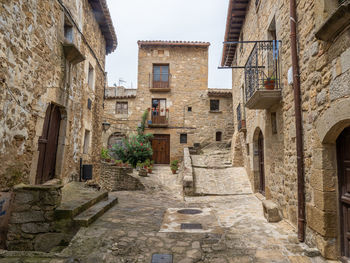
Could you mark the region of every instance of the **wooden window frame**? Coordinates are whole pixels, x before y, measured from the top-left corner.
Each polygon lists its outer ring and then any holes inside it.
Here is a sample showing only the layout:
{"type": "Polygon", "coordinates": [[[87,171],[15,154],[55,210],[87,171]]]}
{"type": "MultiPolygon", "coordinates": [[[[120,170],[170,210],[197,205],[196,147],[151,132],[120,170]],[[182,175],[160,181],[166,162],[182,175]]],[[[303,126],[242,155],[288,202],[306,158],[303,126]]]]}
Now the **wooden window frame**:
{"type": "Polygon", "coordinates": [[[128,115],[128,102],[122,101],[117,101],[116,104],[116,114],[121,115],[128,115]],[[126,109],[125,110],[122,106],[119,110],[118,108],[118,105],[127,105],[126,109]]]}
{"type": "Polygon", "coordinates": [[[211,99],[210,102],[210,111],[215,112],[219,112],[220,110],[220,100],[218,99],[211,99]],[[215,105],[211,104],[215,101],[216,103],[216,101],[218,102],[217,109],[213,107],[215,105]]]}

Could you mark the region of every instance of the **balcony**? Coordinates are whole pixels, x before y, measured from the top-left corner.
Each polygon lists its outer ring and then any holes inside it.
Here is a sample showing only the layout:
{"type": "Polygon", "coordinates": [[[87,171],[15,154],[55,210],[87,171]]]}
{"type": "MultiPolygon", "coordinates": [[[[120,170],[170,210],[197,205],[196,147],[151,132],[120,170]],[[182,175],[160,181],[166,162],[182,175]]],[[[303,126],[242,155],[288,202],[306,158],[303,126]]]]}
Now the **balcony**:
{"type": "Polygon", "coordinates": [[[238,127],[238,132],[244,132],[248,131],[246,129],[246,122],[244,116],[242,115],[241,104],[239,104],[236,110],[237,119],[238,127]]]}
{"type": "Polygon", "coordinates": [[[172,89],[170,88],[171,80],[171,74],[166,73],[162,74],[162,73],[160,74],[150,74],[149,77],[149,83],[150,91],[155,92],[168,92],[172,89]]]}
{"type": "Polygon", "coordinates": [[[268,109],[280,102],[281,98],[280,71],[280,59],[279,61],[280,54],[279,50],[280,41],[257,41],[254,45],[253,49],[244,68],[245,70],[245,88],[246,102],[245,106],[250,109],[268,109]]]}
{"type": "Polygon", "coordinates": [[[149,121],[148,122],[148,126],[151,128],[167,128],[168,126],[169,112],[167,111],[164,112],[150,111],[151,117],[149,121]]]}

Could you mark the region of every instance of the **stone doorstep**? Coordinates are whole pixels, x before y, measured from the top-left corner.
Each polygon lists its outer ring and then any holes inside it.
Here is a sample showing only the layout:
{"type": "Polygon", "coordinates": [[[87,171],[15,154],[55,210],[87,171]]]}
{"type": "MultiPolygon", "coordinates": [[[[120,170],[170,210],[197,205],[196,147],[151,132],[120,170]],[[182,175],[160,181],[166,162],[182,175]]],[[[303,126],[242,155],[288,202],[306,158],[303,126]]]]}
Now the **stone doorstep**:
{"type": "Polygon", "coordinates": [[[62,202],[62,203],[55,211],[55,218],[58,219],[63,219],[72,218],[79,214],[88,209],[100,201],[108,198],[108,192],[106,191],[100,191],[102,192],[97,192],[93,194],[88,198],[84,200],[77,200],[62,202]]]}
{"type": "Polygon", "coordinates": [[[107,211],[116,204],[118,203],[118,198],[115,196],[109,196],[107,200],[101,201],[96,204],[92,206],[88,209],[81,213],[72,220],[77,224],[77,225],[85,227],[89,226],[92,223],[99,217],[107,211]]]}

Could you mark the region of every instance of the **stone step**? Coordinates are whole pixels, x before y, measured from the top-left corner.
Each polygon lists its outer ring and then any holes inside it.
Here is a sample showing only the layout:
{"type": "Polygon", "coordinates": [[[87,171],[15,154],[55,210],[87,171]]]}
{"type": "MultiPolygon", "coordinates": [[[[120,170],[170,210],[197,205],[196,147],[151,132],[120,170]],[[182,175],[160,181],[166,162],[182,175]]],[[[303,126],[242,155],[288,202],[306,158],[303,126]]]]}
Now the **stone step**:
{"type": "Polygon", "coordinates": [[[73,220],[76,224],[80,226],[86,227],[88,226],[118,202],[118,198],[115,196],[109,196],[108,199],[99,202],[83,212],[76,216],[73,220]]]}
{"type": "Polygon", "coordinates": [[[55,218],[58,219],[64,219],[73,218],[77,215],[88,209],[97,203],[104,199],[108,198],[108,192],[106,191],[97,191],[95,192],[84,192],[77,194],[74,198],[63,201],[62,202],[60,206],[55,210],[55,218]]]}

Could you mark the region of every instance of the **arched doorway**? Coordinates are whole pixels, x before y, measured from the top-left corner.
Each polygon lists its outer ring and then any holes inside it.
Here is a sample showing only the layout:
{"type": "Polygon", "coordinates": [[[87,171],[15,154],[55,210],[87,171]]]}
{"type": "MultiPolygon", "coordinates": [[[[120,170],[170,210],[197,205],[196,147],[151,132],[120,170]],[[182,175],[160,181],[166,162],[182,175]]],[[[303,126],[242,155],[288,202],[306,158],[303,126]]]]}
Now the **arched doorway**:
{"type": "Polygon", "coordinates": [[[348,127],[340,134],[336,142],[337,148],[338,177],[339,189],[340,224],[341,242],[341,250],[342,256],[349,258],[350,256],[350,127],[348,127]]]}
{"type": "Polygon", "coordinates": [[[258,149],[257,147],[258,152],[259,170],[259,192],[265,195],[265,171],[264,166],[265,168],[264,161],[264,138],[262,133],[260,130],[258,138],[258,149]]]}
{"type": "Polygon", "coordinates": [[[108,148],[113,147],[113,145],[117,144],[121,145],[123,144],[123,140],[125,137],[125,135],[119,132],[116,132],[112,134],[108,139],[108,148]]]}
{"type": "Polygon", "coordinates": [[[58,106],[54,104],[50,104],[47,109],[44,122],[42,135],[40,136],[38,141],[39,149],[39,156],[37,169],[36,184],[41,184],[47,182],[55,177],[57,148],[58,148],[58,141],[60,128],[61,116],[60,110],[58,106]]]}

